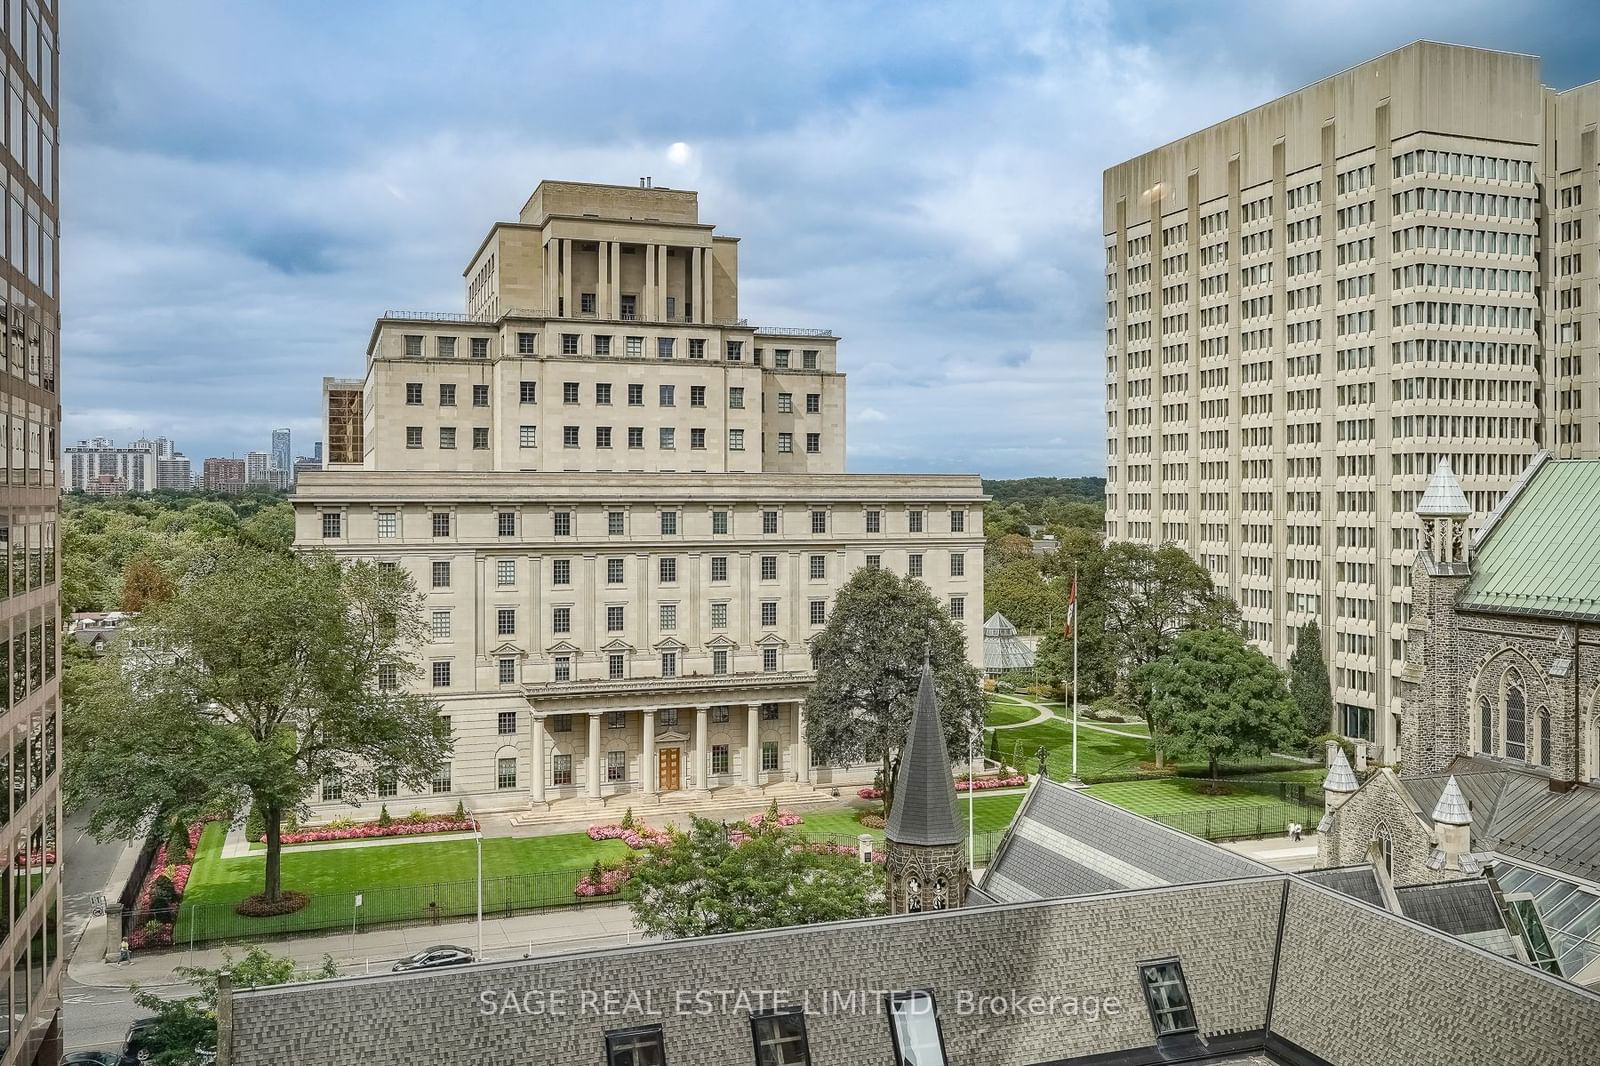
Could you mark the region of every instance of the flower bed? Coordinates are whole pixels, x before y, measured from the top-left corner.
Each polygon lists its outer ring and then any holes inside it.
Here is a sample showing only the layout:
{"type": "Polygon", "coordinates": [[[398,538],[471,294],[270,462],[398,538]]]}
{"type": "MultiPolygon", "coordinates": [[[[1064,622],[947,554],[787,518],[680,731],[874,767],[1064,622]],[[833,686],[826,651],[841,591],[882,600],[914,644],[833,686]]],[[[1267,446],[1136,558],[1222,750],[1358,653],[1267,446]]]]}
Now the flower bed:
{"type": "MultiPolygon", "coordinates": [[[[346,827],[313,829],[280,834],[282,844],[294,844],[325,841],[367,839],[452,832],[471,832],[477,827],[471,818],[462,819],[446,816],[425,821],[396,820],[385,826],[373,821],[346,827]]],[[[266,843],[264,835],[259,842],[266,843]]]]}
{"type": "MultiPolygon", "coordinates": [[[[788,811],[779,811],[773,820],[773,824],[781,828],[785,828],[803,824],[804,820],[801,816],[788,811]]],[[[767,824],[767,814],[754,814],[745,821],[751,828],[759,829],[767,824]]]]}
{"type": "Polygon", "coordinates": [[[666,843],[670,838],[670,834],[663,830],[656,830],[642,824],[630,826],[617,824],[590,826],[586,832],[590,839],[597,840],[621,839],[631,850],[642,850],[653,845],[666,843]]]}
{"type": "Polygon", "coordinates": [[[958,792],[1027,786],[1028,778],[1026,774],[1016,774],[1003,777],[989,777],[973,779],[957,779],[954,786],[958,792]]]}
{"type": "Polygon", "coordinates": [[[574,890],[576,896],[588,898],[618,894],[631,875],[627,867],[619,867],[602,871],[597,879],[593,872],[585,874],[579,881],[574,890]]]}
{"type": "Polygon", "coordinates": [[[191,873],[196,850],[207,821],[201,821],[188,826],[186,848],[182,856],[169,856],[166,842],[159,846],[136,901],[134,917],[149,916],[143,925],[131,930],[127,938],[131,949],[171,946],[177,909],[191,873]],[[170,877],[176,898],[169,914],[163,917],[151,914],[151,898],[156,882],[163,875],[170,877]]]}

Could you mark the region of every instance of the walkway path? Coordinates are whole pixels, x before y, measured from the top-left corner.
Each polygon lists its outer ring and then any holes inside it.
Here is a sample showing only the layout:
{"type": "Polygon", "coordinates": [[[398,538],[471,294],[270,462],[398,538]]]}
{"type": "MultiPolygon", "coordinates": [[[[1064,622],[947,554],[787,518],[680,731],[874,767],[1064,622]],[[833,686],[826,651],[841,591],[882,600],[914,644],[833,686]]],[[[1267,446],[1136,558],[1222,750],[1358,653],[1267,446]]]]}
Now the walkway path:
{"type": "MultiPolygon", "coordinates": [[[[1008,693],[1004,697],[1011,701],[1034,709],[1039,713],[1035,718],[1025,722],[996,725],[988,728],[999,729],[1013,728],[1032,725],[1053,719],[1071,723],[1070,716],[1023,697],[1008,693]]],[[[1148,734],[1117,729],[1085,720],[1080,715],[1078,727],[1115,735],[1139,739],[1148,740],[1148,734]]]]}
{"type": "MultiPolygon", "coordinates": [[[[474,839],[475,834],[468,832],[449,832],[445,833],[426,833],[335,841],[283,845],[284,852],[310,850],[324,851],[404,844],[427,843],[474,839]]],[[[222,849],[221,858],[230,859],[254,855],[266,855],[264,850],[252,850],[249,841],[244,838],[242,828],[231,829],[222,849]]]]}

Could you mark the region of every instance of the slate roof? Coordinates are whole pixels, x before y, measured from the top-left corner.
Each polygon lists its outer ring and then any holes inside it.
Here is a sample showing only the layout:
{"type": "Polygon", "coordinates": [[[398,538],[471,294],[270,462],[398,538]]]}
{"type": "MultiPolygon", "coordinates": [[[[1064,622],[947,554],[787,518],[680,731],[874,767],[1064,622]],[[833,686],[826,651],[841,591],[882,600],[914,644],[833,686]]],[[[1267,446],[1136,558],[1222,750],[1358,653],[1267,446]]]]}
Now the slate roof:
{"type": "Polygon", "coordinates": [[[956,799],[952,771],[936,699],[931,666],[925,660],[906,743],[901,753],[896,777],[892,807],[885,830],[886,838],[897,843],[926,846],[955,844],[966,840],[965,833],[955,814],[956,799]]]}
{"type": "Polygon", "coordinates": [[[978,887],[986,897],[1004,903],[1085,895],[1109,891],[1254,877],[1273,868],[1043,777],[1035,779],[978,887]]]}
{"type": "Polygon", "coordinates": [[[1441,458],[1416,509],[1417,516],[1426,517],[1469,517],[1473,510],[1451,468],[1448,459],[1441,458]]]}
{"type": "Polygon", "coordinates": [[[1445,774],[1399,779],[1421,810],[1431,810],[1439,801],[1452,775],[1472,812],[1472,851],[1492,851],[1509,860],[1522,860],[1561,873],[1569,874],[1594,882],[1600,882],[1600,788],[1582,784],[1563,793],[1549,791],[1548,777],[1530,768],[1480,757],[1457,757],[1445,774]]]}
{"type": "Polygon", "coordinates": [[[1464,610],[1525,614],[1565,619],[1600,620],[1600,506],[1600,460],[1550,459],[1538,463],[1479,535],[1474,547],[1473,576],[1457,605],[1464,610]]]}
{"type": "Polygon", "coordinates": [[[1301,872],[1299,876],[1381,909],[1387,909],[1372,866],[1368,863],[1345,867],[1333,867],[1301,872]]]}
{"type": "Polygon", "coordinates": [[[1443,932],[1458,936],[1495,931],[1504,931],[1504,923],[1490,884],[1480,877],[1460,880],[1395,888],[1396,895],[1406,916],[1443,932]]]}

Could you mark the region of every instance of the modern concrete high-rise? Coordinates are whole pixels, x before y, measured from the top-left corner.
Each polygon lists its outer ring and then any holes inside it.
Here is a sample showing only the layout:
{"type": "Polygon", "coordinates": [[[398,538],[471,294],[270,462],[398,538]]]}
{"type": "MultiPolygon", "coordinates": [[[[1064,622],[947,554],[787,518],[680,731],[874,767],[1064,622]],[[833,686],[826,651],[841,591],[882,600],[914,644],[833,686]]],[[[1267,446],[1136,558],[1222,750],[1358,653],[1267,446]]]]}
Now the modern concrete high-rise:
{"type": "Polygon", "coordinates": [[[1237,601],[1253,641],[1284,663],[1303,624],[1320,622],[1333,680],[1337,730],[1373,742],[1382,761],[1397,762],[1403,744],[1399,686],[1417,540],[1416,505],[1439,458],[1450,460],[1481,523],[1542,446],[1562,456],[1600,455],[1596,304],[1596,123],[1600,118],[1600,82],[1560,93],[1543,87],[1537,57],[1419,41],[1111,168],[1103,175],[1107,307],[1107,538],[1185,547],[1237,601]]]}
{"type": "Polygon", "coordinates": [[[270,453],[262,451],[253,451],[247,453],[244,459],[247,484],[266,484],[271,481],[272,459],[270,453]]]}
{"type": "Polygon", "coordinates": [[[0,157],[7,179],[6,239],[0,246],[0,317],[8,343],[0,366],[0,414],[5,420],[4,476],[0,478],[0,657],[5,679],[0,682],[0,777],[9,777],[0,830],[0,854],[6,857],[0,885],[0,1064],[56,1063],[61,1053],[62,897],[60,765],[58,547],[59,352],[57,148],[57,3],[28,1],[4,4],[2,50],[8,72],[5,148],[0,157]]]}
{"type": "Polygon", "coordinates": [[[712,791],[753,801],[872,777],[870,765],[822,765],[805,744],[804,701],[814,679],[808,643],[828,622],[839,588],[858,567],[886,568],[923,579],[967,636],[969,656],[981,662],[982,492],[978,477],[845,474],[845,376],[838,370],[838,339],[827,329],[752,326],[738,316],[738,241],[703,223],[692,191],[545,181],[514,221],[494,224],[465,270],[467,314],[388,311],[372,329],[362,379],[324,379],[327,464],[302,476],[295,494],[297,543],[407,569],[425,595],[430,634],[417,687],[439,698],[457,736],[453,760],[421,794],[355,797],[337,780],[324,781],[318,814],[346,816],[359,798],[373,815],[385,801],[433,809],[529,809],[551,819],[606,804],[709,803],[712,791]]]}
{"type": "Polygon", "coordinates": [[[291,432],[289,428],[273,429],[271,436],[271,469],[275,471],[291,472],[293,468],[293,457],[291,447],[291,432]]]}

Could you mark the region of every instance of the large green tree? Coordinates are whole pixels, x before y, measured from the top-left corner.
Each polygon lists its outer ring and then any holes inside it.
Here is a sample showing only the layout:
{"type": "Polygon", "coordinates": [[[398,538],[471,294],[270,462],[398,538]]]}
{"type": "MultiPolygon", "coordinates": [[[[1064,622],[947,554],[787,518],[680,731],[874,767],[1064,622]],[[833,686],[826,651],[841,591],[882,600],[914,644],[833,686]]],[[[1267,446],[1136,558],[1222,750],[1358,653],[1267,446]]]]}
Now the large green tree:
{"type": "Polygon", "coordinates": [[[953,758],[965,758],[969,730],[982,721],[985,707],[979,671],[970,664],[964,630],[949,618],[949,611],[920,580],[901,577],[886,569],[864,568],[856,571],[837,593],[827,625],[811,642],[812,658],[816,679],[806,698],[805,740],[819,757],[829,761],[878,761],[887,811],[892,804],[893,779],[899,751],[906,738],[925,653],[931,662],[946,741],[953,758]]]}
{"type": "Polygon", "coordinates": [[[1333,704],[1329,674],[1323,655],[1319,625],[1313,621],[1301,627],[1297,633],[1295,649],[1288,662],[1290,692],[1298,709],[1302,731],[1309,739],[1329,733],[1333,727],[1333,704]]]}
{"type": "Polygon", "coordinates": [[[652,848],[649,860],[638,863],[624,890],[637,926],[651,936],[677,938],[764,929],[877,915],[885,910],[882,871],[874,864],[862,864],[853,856],[813,848],[792,832],[774,827],[754,831],[744,843],[735,842],[733,828],[695,816],[688,831],[673,833],[669,842],[652,848]]]}
{"type": "Polygon", "coordinates": [[[1221,762],[1262,757],[1293,741],[1299,731],[1296,708],[1287,691],[1283,675],[1271,661],[1231,629],[1208,628],[1180,633],[1169,653],[1140,670],[1148,691],[1148,710],[1153,722],[1161,722],[1160,747],[1168,756],[1207,763],[1215,784],[1221,762]]]}
{"type": "Polygon", "coordinates": [[[171,597],[148,609],[102,659],[78,668],[65,721],[68,727],[66,798],[71,806],[91,806],[90,829],[101,838],[135,836],[148,815],[255,808],[264,819],[266,842],[262,903],[280,902],[280,830],[287,815],[302,808],[323,778],[338,778],[348,800],[361,800],[383,779],[422,789],[451,750],[448,732],[433,698],[407,691],[407,682],[421,673],[414,650],[427,639],[420,597],[404,572],[361,562],[342,564],[329,554],[267,551],[225,539],[196,556],[171,597]]]}

